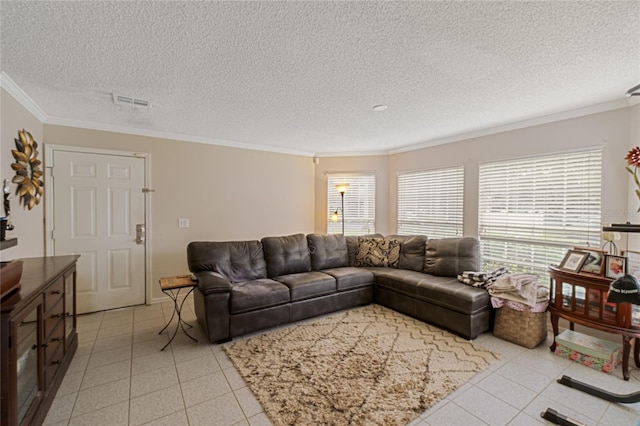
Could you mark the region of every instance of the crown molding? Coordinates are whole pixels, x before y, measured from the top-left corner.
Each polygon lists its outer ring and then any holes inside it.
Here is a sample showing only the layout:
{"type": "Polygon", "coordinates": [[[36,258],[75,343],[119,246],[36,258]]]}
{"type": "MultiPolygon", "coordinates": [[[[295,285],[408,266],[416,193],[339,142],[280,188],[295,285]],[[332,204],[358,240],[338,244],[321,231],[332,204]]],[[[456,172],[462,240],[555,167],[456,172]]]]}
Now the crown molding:
{"type": "Polygon", "coordinates": [[[219,139],[202,137],[173,133],[99,123],[89,122],[78,120],[72,120],[60,117],[48,116],[4,71],[0,73],[0,86],[4,89],[43,124],[56,125],[111,132],[165,139],[207,144],[227,147],[301,156],[312,157],[315,153],[308,151],[304,151],[242,143],[219,139]]]}
{"type": "Polygon", "coordinates": [[[68,119],[59,117],[48,117],[46,124],[63,126],[119,133],[156,138],[206,144],[227,147],[293,155],[312,157],[315,153],[307,151],[301,151],[283,148],[273,147],[236,142],[220,139],[203,137],[160,131],[107,124],[68,119]]]}
{"type": "Polygon", "coordinates": [[[244,143],[220,139],[195,136],[123,126],[74,120],[58,117],[48,116],[3,70],[0,74],[0,86],[12,96],[26,109],[44,124],[48,124],[135,135],[156,138],[173,140],[260,151],[309,157],[327,158],[334,157],[382,156],[414,151],[439,145],[540,125],[633,106],[640,104],[640,98],[632,97],[551,114],[539,117],[488,127],[435,139],[390,150],[374,151],[334,152],[312,152],[244,143]]]}
{"type": "Polygon", "coordinates": [[[48,116],[15,82],[3,71],[0,74],[0,86],[5,90],[42,123],[46,122],[48,116]]]}
{"type": "Polygon", "coordinates": [[[442,138],[432,140],[387,151],[388,155],[403,153],[444,144],[456,142],[489,135],[556,122],[619,109],[630,107],[640,103],[640,99],[625,98],[619,100],[588,106],[571,110],[546,115],[525,120],[507,123],[501,125],[478,129],[470,132],[456,134],[442,138]]]}
{"type": "Polygon", "coordinates": [[[384,156],[389,155],[389,151],[369,151],[347,152],[328,152],[316,153],[316,157],[320,158],[341,157],[348,157],[371,156],[384,156]]]}

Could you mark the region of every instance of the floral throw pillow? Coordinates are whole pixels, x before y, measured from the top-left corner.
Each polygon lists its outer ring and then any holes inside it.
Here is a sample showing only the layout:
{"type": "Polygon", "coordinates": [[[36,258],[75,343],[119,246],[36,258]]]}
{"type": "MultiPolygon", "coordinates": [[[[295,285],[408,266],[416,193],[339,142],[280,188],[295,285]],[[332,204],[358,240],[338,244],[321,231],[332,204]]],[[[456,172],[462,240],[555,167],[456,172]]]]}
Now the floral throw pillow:
{"type": "Polygon", "coordinates": [[[358,249],[355,260],[355,266],[359,267],[363,266],[380,267],[392,267],[397,268],[399,263],[400,249],[400,243],[397,239],[375,238],[366,238],[360,237],[358,240],[358,249]]]}

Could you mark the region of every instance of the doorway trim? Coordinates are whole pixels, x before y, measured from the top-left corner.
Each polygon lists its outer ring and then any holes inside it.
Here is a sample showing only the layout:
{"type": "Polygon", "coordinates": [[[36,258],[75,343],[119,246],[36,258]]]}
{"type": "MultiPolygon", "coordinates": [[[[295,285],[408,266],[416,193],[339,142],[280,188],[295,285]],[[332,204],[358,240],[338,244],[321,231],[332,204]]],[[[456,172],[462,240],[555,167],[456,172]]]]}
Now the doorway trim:
{"type": "Polygon", "coordinates": [[[152,229],[151,222],[151,204],[149,201],[149,194],[154,191],[146,190],[151,187],[150,182],[150,173],[151,155],[147,153],[92,148],[77,146],[69,146],[53,144],[44,144],[45,154],[44,160],[45,172],[45,186],[44,197],[45,219],[45,256],[53,256],[54,248],[54,206],[53,202],[54,196],[54,187],[52,183],[54,163],[53,165],[54,151],[61,151],[78,153],[110,155],[140,158],[144,159],[144,186],[143,190],[144,214],[146,226],[146,232],[144,262],[145,305],[151,304],[152,300],[151,286],[150,283],[152,266],[151,261],[152,233],[149,231],[152,229]]]}

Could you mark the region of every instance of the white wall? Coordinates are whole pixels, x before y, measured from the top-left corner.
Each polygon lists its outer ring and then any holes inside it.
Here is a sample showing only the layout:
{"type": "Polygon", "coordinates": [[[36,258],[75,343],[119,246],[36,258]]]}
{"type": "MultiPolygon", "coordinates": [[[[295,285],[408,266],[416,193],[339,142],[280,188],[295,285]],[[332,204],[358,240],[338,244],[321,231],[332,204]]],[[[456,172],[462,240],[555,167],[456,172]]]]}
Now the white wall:
{"type": "MultiPolygon", "coordinates": [[[[0,179],[13,177],[11,149],[15,149],[14,140],[22,128],[30,131],[38,143],[40,154],[44,156],[44,145],[51,144],[150,153],[151,179],[149,186],[157,191],[149,195],[152,222],[148,226],[148,236],[152,253],[150,275],[152,299],[164,298],[157,284],[160,277],[187,273],[186,245],[193,240],[230,240],[259,239],[268,235],[283,235],[295,233],[309,233],[314,231],[314,165],[311,158],[299,156],[217,146],[52,125],[44,125],[6,92],[2,89],[0,107],[1,128],[0,179]],[[190,229],[178,228],[178,218],[190,218],[190,229]]],[[[44,201],[30,211],[20,206],[15,196],[12,202],[14,230],[7,234],[7,238],[18,237],[18,246],[0,252],[1,260],[43,256],[45,252],[44,222],[45,218],[44,201]]],[[[44,197],[50,195],[45,180],[44,197]]]]}
{"type": "MultiPolygon", "coordinates": [[[[464,234],[478,236],[478,183],[479,165],[483,162],[526,157],[598,147],[603,148],[603,176],[602,223],[625,222],[632,219],[635,212],[635,204],[628,208],[628,192],[635,197],[628,185],[633,183],[624,168],[624,157],[630,146],[640,145],[640,105],[629,107],[486,136],[474,138],[448,144],[386,156],[340,157],[320,158],[315,173],[315,232],[326,232],[327,192],[327,173],[376,171],[376,231],[387,234],[396,232],[397,211],[396,198],[396,172],[437,168],[463,164],[465,168],[464,234]]],[[[624,239],[620,246],[627,247],[624,239]]],[[[640,223],[640,215],[635,222],[640,223]]]]}
{"type": "MultiPolygon", "coordinates": [[[[150,283],[156,284],[160,277],[187,272],[185,246],[192,240],[228,240],[257,239],[267,235],[281,235],[299,232],[326,232],[327,192],[327,173],[376,172],[376,231],[385,234],[396,233],[396,172],[443,167],[458,164],[465,164],[464,235],[478,235],[478,169],[481,162],[548,154],[597,146],[603,147],[603,223],[631,222],[640,223],[640,217],[635,211],[640,201],[636,201],[630,177],[624,169],[624,157],[631,146],[640,146],[640,105],[457,142],[388,156],[373,156],[321,158],[318,166],[308,157],[263,152],[51,125],[44,125],[2,89],[0,107],[1,127],[0,178],[11,178],[13,140],[21,127],[31,132],[40,145],[42,155],[44,143],[150,153],[151,162],[151,187],[157,191],[150,196],[152,217],[149,229],[153,253],[150,283]],[[177,228],[177,218],[190,218],[191,228],[177,228]]],[[[2,260],[44,255],[44,202],[30,211],[21,207],[14,197],[13,206],[15,230],[7,235],[19,237],[19,246],[0,252],[2,260]]],[[[632,237],[629,249],[639,250],[640,234],[632,237]]],[[[153,297],[161,297],[159,290],[153,284],[153,297]]]]}
{"type": "Polygon", "coordinates": [[[311,158],[299,156],[225,147],[53,125],[44,125],[44,141],[51,144],[150,153],[151,175],[150,187],[156,191],[150,194],[151,222],[147,227],[151,251],[151,281],[153,298],[163,297],[157,284],[160,277],[187,273],[186,248],[189,242],[198,240],[213,241],[259,239],[265,236],[313,232],[314,208],[314,166],[311,158]],[[189,218],[190,228],[178,228],[178,218],[189,218]]]}
{"type": "MultiPolygon", "coordinates": [[[[15,174],[10,165],[15,161],[11,153],[16,147],[14,141],[18,136],[18,131],[24,129],[31,133],[38,145],[39,157],[42,161],[43,151],[43,124],[21,105],[10,95],[0,88],[0,187],[5,179],[11,180],[15,174]]],[[[18,245],[4,250],[0,252],[0,258],[5,261],[19,258],[43,256],[45,248],[44,241],[44,198],[31,211],[21,205],[19,197],[15,195],[16,184],[10,182],[11,192],[11,198],[12,222],[15,227],[14,231],[7,231],[6,238],[18,238],[18,245]]],[[[0,216],[5,216],[5,212],[0,201],[0,216]]],[[[48,195],[44,187],[44,196],[48,195]]]]}
{"type": "Polygon", "coordinates": [[[602,223],[626,222],[628,216],[627,201],[628,174],[624,169],[624,159],[629,145],[630,121],[632,117],[632,109],[624,108],[616,110],[505,132],[399,154],[391,155],[389,163],[390,189],[389,206],[391,231],[395,233],[396,215],[396,186],[395,175],[399,171],[426,169],[465,164],[464,235],[478,236],[478,185],[479,165],[484,162],[528,157],[595,147],[603,147],[602,204],[602,223]]]}
{"type": "MultiPolygon", "coordinates": [[[[628,192],[628,215],[627,220],[631,223],[640,224],[640,212],[637,211],[640,206],[640,201],[635,193],[636,186],[631,175],[627,173],[627,178],[629,187],[628,192]]],[[[630,119],[629,132],[629,143],[627,148],[629,149],[640,146],[640,103],[629,110],[630,119]]],[[[633,251],[640,252],[640,234],[628,234],[628,249],[633,251]]]]}
{"type": "MultiPolygon", "coordinates": [[[[375,156],[337,157],[320,158],[315,170],[315,218],[314,227],[316,233],[327,233],[327,215],[328,209],[327,202],[328,198],[327,187],[328,181],[327,174],[370,172],[375,173],[376,185],[376,208],[375,231],[384,234],[389,234],[389,211],[388,207],[389,191],[388,155],[375,156]]],[[[349,197],[347,192],[344,197],[349,197]]]]}

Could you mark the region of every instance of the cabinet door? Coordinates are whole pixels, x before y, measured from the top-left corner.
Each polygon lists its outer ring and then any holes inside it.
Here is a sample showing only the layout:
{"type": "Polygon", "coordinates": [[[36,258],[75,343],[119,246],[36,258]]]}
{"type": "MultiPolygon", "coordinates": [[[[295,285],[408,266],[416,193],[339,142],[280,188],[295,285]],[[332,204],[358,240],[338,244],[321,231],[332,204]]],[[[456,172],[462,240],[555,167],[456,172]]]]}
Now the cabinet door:
{"type": "Polygon", "coordinates": [[[15,390],[15,408],[11,407],[10,411],[15,410],[15,419],[17,424],[23,423],[28,424],[31,417],[35,412],[42,396],[43,382],[41,363],[42,357],[42,306],[41,299],[38,299],[14,318],[10,320],[11,340],[11,354],[13,370],[10,379],[15,390]]]}

